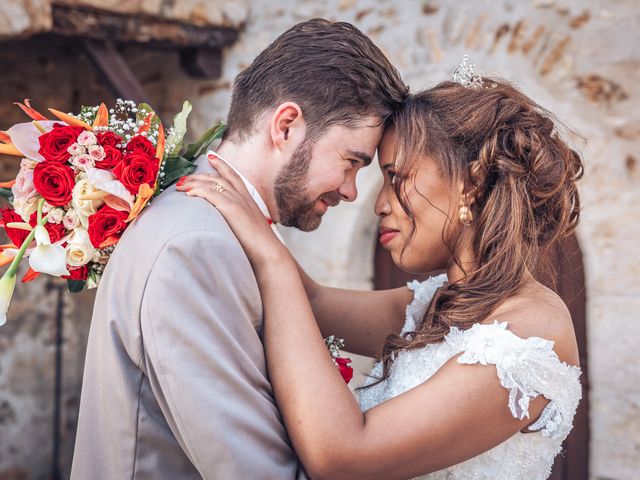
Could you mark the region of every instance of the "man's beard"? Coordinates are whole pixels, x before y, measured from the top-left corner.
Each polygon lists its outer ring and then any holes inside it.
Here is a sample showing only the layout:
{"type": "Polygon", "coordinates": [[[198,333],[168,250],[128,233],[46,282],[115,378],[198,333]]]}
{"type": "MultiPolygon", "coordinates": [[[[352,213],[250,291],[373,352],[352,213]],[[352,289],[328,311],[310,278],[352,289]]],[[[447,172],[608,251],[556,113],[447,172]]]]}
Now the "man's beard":
{"type": "Polygon", "coordinates": [[[304,139],[292,156],[290,160],[279,172],[274,182],[274,193],[279,215],[279,220],[282,225],[296,228],[302,231],[309,232],[318,228],[322,220],[322,215],[315,212],[315,204],[318,199],[323,199],[328,206],[335,206],[340,202],[340,196],[336,191],[325,194],[316,199],[311,199],[309,193],[308,176],[311,160],[313,142],[304,139]]]}

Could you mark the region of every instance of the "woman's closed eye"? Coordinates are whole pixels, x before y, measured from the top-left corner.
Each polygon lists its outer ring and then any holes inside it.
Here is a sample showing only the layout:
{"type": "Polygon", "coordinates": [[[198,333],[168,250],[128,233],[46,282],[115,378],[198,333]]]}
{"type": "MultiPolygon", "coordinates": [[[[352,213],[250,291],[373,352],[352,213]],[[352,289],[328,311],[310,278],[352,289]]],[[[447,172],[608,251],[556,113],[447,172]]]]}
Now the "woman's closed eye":
{"type": "Polygon", "coordinates": [[[392,185],[396,182],[398,177],[397,173],[390,168],[387,168],[386,171],[388,177],[390,182],[392,185]]]}

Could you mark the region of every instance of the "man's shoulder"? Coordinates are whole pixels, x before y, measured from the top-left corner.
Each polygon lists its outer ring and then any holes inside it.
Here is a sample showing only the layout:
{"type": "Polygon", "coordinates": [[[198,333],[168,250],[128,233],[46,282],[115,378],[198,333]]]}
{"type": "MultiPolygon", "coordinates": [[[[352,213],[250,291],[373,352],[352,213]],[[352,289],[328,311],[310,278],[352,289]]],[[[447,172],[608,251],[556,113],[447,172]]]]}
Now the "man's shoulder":
{"type": "MultiPolygon", "coordinates": [[[[231,241],[235,240],[234,236],[223,217],[216,208],[204,199],[187,196],[184,192],[180,192],[172,185],[159,195],[155,197],[124,234],[128,236],[143,236],[147,238],[152,235],[164,241],[187,232],[204,231],[211,231],[220,233],[222,237],[226,237],[231,241]]],[[[203,156],[195,161],[198,172],[210,172],[211,168],[203,156]]]]}
{"type": "Polygon", "coordinates": [[[146,242],[152,241],[161,243],[165,243],[176,237],[187,233],[208,232],[215,232],[222,242],[227,241],[234,244],[238,243],[236,239],[224,218],[210,203],[203,199],[188,196],[171,188],[154,199],[151,203],[127,230],[123,236],[122,244],[132,241],[137,242],[140,236],[146,242]]]}
{"type": "Polygon", "coordinates": [[[206,263],[220,260],[220,254],[236,259],[246,257],[241,246],[221,214],[210,203],[200,198],[190,197],[172,188],[157,196],[124,232],[109,261],[108,270],[129,270],[132,265],[136,265],[136,270],[149,272],[160,256],[168,253],[188,256],[206,263]]]}

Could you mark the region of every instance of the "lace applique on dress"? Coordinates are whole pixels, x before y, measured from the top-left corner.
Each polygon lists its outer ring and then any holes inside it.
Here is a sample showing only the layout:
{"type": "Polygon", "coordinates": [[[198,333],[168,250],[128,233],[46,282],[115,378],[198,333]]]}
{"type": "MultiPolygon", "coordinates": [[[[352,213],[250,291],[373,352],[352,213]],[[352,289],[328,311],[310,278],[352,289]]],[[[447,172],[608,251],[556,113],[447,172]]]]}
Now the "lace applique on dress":
{"type": "Polygon", "coordinates": [[[554,401],[550,401],[545,408],[537,421],[532,424],[527,429],[532,432],[539,431],[545,436],[549,436],[554,437],[559,431],[563,421],[563,417],[554,401]]]}
{"type": "Polygon", "coordinates": [[[561,398],[570,393],[572,397],[581,397],[581,390],[579,381],[580,369],[560,361],[553,348],[554,342],[537,337],[521,338],[509,331],[506,322],[498,323],[497,321],[492,324],[476,324],[464,333],[454,326],[444,340],[454,348],[463,353],[458,359],[458,363],[467,364],[495,365],[501,385],[509,391],[509,408],[513,416],[521,420],[529,417],[529,403],[541,394],[551,401],[535,424],[536,428],[531,430],[541,430],[544,435],[557,438],[567,434],[573,423],[563,421],[563,415],[570,415],[571,420],[575,412],[563,407],[561,398]]]}
{"type": "Polygon", "coordinates": [[[414,297],[412,301],[406,308],[406,321],[401,333],[416,331],[417,325],[421,324],[430,301],[438,288],[442,286],[447,279],[446,273],[430,278],[422,282],[415,280],[407,284],[407,287],[414,292],[414,297]]]}

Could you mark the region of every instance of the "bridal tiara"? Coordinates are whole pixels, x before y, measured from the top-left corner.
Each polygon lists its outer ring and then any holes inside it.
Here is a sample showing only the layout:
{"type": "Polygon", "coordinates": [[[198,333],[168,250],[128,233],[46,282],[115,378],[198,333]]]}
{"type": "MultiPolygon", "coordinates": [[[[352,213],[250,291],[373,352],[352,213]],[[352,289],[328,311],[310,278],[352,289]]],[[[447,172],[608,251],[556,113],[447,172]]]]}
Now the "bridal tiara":
{"type": "Polygon", "coordinates": [[[465,87],[472,88],[483,88],[483,81],[481,75],[474,74],[475,64],[468,62],[468,55],[464,54],[461,62],[455,70],[452,76],[452,80],[460,84],[465,87]]]}

